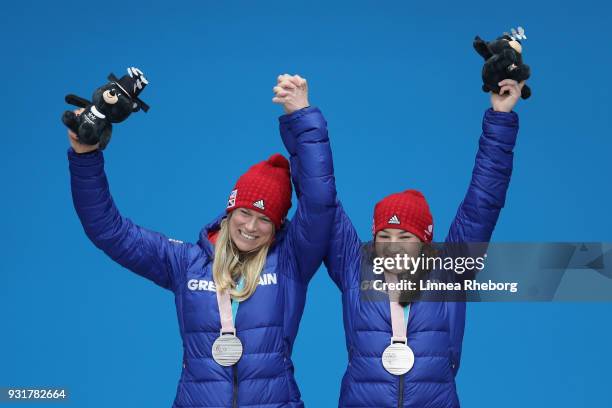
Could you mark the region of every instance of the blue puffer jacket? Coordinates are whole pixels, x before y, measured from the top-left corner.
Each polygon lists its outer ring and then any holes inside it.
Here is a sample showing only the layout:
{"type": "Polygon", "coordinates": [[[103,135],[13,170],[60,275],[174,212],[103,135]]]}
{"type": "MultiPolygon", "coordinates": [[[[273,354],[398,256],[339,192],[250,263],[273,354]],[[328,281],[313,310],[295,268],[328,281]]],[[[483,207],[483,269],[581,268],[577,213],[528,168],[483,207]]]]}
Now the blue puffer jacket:
{"type": "MultiPolygon", "coordinates": [[[[342,208],[338,206],[332,238],[325,264],[330,275],[342,292],[343,313],[349,364],[342,381],[339,406],[383,408],[401,407],[420,408],[444,408],[459,407],[454,378],[459,367],[465,322],[465,302],[416,302],[411,307],[408,325],[408,342],[416,356],[414,368],[403,376],[393,376],[382,367],[381,355],[390,342],[392,327],[388,302],[362,300],[360,293],[360,269],[362,244],[353,225],[342,208]]],[[[488,242],[504,203],[512,171],[513,151],[518,130],[518,117],[515,112],[503,113],[487,109],[483,121],[483,131],[469,188],[446,237],[446,242],[488,242]]],[[[294,158],[291,166],[299,166],[298,160],[294,158]]]]}
{"type": "Polygon", "coordinates": [[[304,407],[294,377],[294,369],[291,359],[292,349],[303,311],[308,283],[320,264],[327,249],[336,202],[332,160],[325,119],[317,108],[308,108],[280,118],[281,131],[296,139],[298,155],[302,164],[298,177],[303,180],[295,217],[277,233],[275,243],[270,251],[256,291],[250,298],[240,304],[235,324],[244,348],[242,359],[234,367],[222,367],[212,359],[211,348],[220,331],[220,320],[212,275],[213,247],[208,238],[208,233],[219,228],[220,216],[202,230],[197,244],[183,243],[136,225],[129,219],[120,215],[112,199],[104,171],[103,153],[98,151],[80,155],[69,149],[68,155],[74,205],[86,233],[96,246],[121,265],[173,292],[184,350],[183,368],[173,407],[304,407]]]}

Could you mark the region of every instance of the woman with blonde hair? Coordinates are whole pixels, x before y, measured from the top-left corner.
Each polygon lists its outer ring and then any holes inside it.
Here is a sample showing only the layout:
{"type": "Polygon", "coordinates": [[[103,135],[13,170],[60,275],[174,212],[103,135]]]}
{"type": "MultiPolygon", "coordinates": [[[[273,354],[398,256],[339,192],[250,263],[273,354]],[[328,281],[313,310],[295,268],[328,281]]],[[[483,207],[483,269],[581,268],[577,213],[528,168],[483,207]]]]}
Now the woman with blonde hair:
{"type": "Polygon", "coordinates": [[[308,283],[320,264],[327,248],[336,202],[332,160],[325,120],[317,108],[309,107],[307,82],[297,76],[284,75],[278,78],[298,78],[300,85],[276,95],[273,101],[283,105],[286,114],[280,117],[280,131],[296,140],[302,183],[296,212],[291,222],[285,219],[291,204],[292,191],[288,161],[278,153],[253,166],[239,178],[229,196],[225,212],[203,228],[196,244],[184,243],[139,226],[120,214],[111,196],[104,170],[103,152],[97,147],[80,144],[74,133],[69,132],[70,147],[68,155],[74,206],[86,233],[93,243],[118,263],[174,293],[184,351],[182,372],[173,407],[304,407],[293,373],[292,349],[303,311],[308,283]]]}

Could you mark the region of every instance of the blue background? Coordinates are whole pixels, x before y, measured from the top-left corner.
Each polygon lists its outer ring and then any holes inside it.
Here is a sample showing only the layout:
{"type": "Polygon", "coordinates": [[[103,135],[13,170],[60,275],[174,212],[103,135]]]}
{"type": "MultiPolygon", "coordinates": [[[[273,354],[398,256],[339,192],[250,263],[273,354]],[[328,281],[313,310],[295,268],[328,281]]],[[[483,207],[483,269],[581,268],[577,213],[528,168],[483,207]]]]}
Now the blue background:
{"type": "MultiPolygon", "coordinates": [[[[299,73],[310,81],[311,103],[320,107],[328,119],[340,196],[363,238],[368,240],[373,206],[382,196],[408,188],[420,188],[429,199],[435,219],[437,239],[442,239],[467,187],[488,95],[480,91],[481,59],[470,46],[476,33],[488,40],[518,25],[525,26],[524,59],[532,68],[532,98],[517,105],[521,127],[515,158],[515,169],[507,203],[493,238],[497,241],[610,241],[612,227],[610,186],[612,138],[610,116],[611,6],[587,1],[413,3],[375,2],[172,2],[153,4],[134,2],[11,2],[1,10],[3,144],[0,150],[1,219],[0,332],[0,386],[65,386],[72,392],[71,407],[135,406],[170,407],[181,369],[182,352],[172,295],[116,265],[87,240],[72,207],[66,158],[67,136],[60,120],[66,92],[87,96],[112,72],[121,76],[132,64],[142,69],[151,83],[142,96],[152,107],[148,114],[137,113],[116,128],[105,158],[113,195],[122,213],[142,225],[182,240],[195,241],[200,227],[221,210],[237,177],[255,162],[283,149],[276,124],[281,108],[270,102],[278,73],[299,73]]],[[[609,385],[612,304],[469,304],[462,367],[457,381],[463,407],[612,406],[609,385]]],[[[335,407],[346,362],[339,293],[322,268],[312,283],[294,354],[296,374],[307,407],[335,407]]]]}

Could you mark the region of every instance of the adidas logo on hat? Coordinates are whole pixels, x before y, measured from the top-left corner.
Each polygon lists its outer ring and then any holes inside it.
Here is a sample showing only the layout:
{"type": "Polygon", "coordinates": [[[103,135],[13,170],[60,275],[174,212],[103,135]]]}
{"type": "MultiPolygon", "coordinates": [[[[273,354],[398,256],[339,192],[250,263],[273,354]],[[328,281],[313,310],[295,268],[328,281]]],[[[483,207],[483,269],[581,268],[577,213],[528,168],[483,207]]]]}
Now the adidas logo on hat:
{"type": "Polygon", "coordinates": [[[253,202],[253,206],[258,208],[262,210],[265,210],[264,201],[262,200],[264,199],[253,202]]]}
{"type": "Polygon", "coordinates": [[[396,214],[395,214],[388,220],[388,224],[400,224],[400,221],[396,214]]]}

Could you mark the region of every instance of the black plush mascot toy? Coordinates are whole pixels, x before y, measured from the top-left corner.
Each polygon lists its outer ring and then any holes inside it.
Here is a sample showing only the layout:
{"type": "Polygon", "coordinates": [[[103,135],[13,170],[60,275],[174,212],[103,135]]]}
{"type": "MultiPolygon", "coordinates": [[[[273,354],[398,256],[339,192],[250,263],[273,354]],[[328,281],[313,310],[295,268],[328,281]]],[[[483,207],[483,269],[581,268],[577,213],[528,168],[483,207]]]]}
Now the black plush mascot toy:
{"type": "Polygon", "coordinates": [[[70,94],[65,97],[66,103],[86,109],[79,115],[71,111],[65,111],[62,117],[63,123],[76,134],[81,143],[91,145],[98,143],[102,151],[110,141],[112,130],[112,123],[118,123],[124,121],[132,112],[136,112],[141,109],[147,113],[149,106],[137,97],[148,83],[142,72],[138,68],[132,67],[127,69],[128,74],[118,79],[111,73],[107,78],[110,82],[95,90],[91,102],[83,98],[70,94]]]}
{"type": "MultiPolygon", "coordinates": [[[[505,32],[502,36],[491,42],[487,42],[476,36],[473,43],[474,49],[484,58],[485,62],[482,71],[483,91],[499,93],[500,89],[498,83],[505,79],[512,79],[518,82],[526,80],[530,77],[530,67],[522,62],[522,49],[521,40],[526,40],[525,32],[521,26],[516,29],[512,28],[510,33],[505,32]]],[[[524,85],[521,92],[521,97],[525,99],[529,98],[531,94],[530,88],[526,85],[524,85]]]]}

